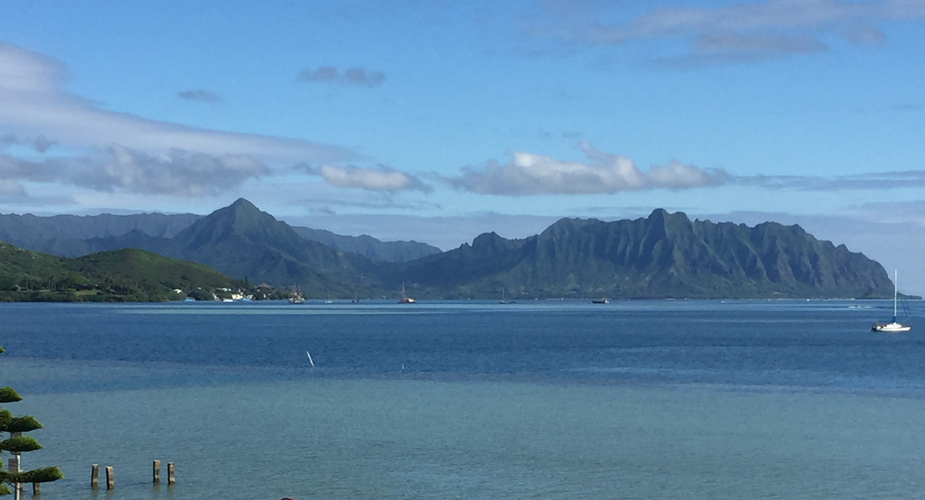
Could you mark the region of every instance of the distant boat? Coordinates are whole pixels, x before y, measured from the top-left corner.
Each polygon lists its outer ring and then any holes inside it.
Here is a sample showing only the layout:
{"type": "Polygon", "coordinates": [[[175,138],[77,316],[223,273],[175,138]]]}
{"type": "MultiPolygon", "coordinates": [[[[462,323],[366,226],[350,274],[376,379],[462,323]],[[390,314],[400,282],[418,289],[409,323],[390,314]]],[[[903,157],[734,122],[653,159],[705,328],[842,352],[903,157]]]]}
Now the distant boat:
{"type": "Polygon", "coordinates": [[[406,304],[415,303],[415,299],[412,298],[407,296],[405,290],[404,284],[402,282],[401,295],[401,299],[400,297],[399,303],[406,304]]]}
{"type": "Polygon", "coordinates": [[[292,292],[288,300],[290,304],[304,304],[305,302],[304,297],[299,289],[295,290],[297,291],[292,292]]]}
{"type": "Polygon", "coordinates": [[[606,298],[601,298],[599,299],[592,299],[591,302],[595,304],[608,304],[611,302],[606,298]]]}
{"type": "Polygon", "coordinates": [[[872,331],[893,333],[900,332],[906,332],[910,331],[913,325],[911,324],[902,324],[897,321],[898,291],[898,275],[896,270],[894,270],[894,288],[893,311],[893,316],[890,323],[886,323],[878,322],[873,324],[871,328],[872,331]]]}

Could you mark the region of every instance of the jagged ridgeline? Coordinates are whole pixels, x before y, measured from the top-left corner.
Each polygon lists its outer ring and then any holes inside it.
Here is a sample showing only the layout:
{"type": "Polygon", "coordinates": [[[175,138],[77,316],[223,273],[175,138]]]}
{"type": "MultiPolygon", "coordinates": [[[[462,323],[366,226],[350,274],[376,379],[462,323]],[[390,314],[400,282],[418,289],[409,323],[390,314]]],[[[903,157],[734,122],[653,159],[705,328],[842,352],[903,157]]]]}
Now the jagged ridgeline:
{"type": "Polygon", "coordinates": [[[507,240],[493,233],[480,235],[473,243],[449,252],[410,263],[399,271],[406,281],[415,283],[418,295],[426,295],[430,290],[458,297],[495,296],[503,287],[509,296],[532,297],[689,298],[887,297],[892,283],[881,265],[859,253],[850,252],[845,246],[818,240],[798,226],[785,226],[771,222],[752,227],[741,224],[692,221],[683,213],[670,214],[660,208],[644,219],[607,222],[591,219],[562,219],[538,235],[520,240],[507,240]]]}
{"type": "MultiPolygon", "coordinates": [[[[684,214],[656,210],[647,218],[607,222],[591,219],[562,219],[538,235],[511,241],[491,232],[478,236],[471,245],[405,262],[388,262],[337,249],[299,235],[296,230],[243,199],[196,220],[170,237],[154,236],[135,230],[123,235],[82,240],[85,249],[96,251],[136,247],[162,256],[204,264],[231,278],[282,287],[298,286],[307,298],[397,297],[402,286],[417,299],[466,298],[499,298],[503,290],[509,298],[591,297],[630,298],[881,298],[892,295],[891,281],[880,264],[860,254],[815,238],[798,226],[785,226],[770,222],[751,227],[740,224],[692,221],[684,214]]],[[[14,290],[2,282],[4,262],[0,261],[0,290],[14,290]]],[[[100,262],[95,271],[99,277],[112,265],[100,262]]],[[[33,264],[52,257],[35,255],[33,264]]],[[[154,283],[156,276],[149,274],[144,283],[154,283]]],[[[73,264],[60,264],[67,271],[73,271],[73,264]]],[[[27,282],[18,289],[37,289],[27,282]]],[[[95,261],[101,259],[92,255],[80,258],[95,261]]]]}

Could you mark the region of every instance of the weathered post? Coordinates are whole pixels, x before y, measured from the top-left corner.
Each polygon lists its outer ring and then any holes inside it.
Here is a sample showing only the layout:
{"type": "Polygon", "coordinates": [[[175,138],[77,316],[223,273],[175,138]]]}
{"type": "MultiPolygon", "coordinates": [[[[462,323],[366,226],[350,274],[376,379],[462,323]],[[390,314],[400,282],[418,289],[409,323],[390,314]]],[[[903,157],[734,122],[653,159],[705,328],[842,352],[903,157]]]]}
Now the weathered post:
{"type": "Polygon", "coordinates": [[[99,464],[92,464],[91,479],[91,489],[98,489],[99,468],[99,464]]]}
{"type": "MultiPolygon", "coordinates": [[[[12,473],[17,473],[21,472],[20,465],[20,456],[18,453],[14,453],[12,457],[9,460],[9,471],[12,473]]],[[[15,500],[20,500],[22,497],[23,487],[22,483],[14,483],[14,496],[15,500]]],[[[21,436],[21,433],[11,433],[11,437],[17,437],[21,436]]]]}
{"type": "Polygon", "coordinates": [[[160,461],[158,460],[154,460],[153,463],[153,483],[155,484],[159,484],[160,482],[160,461]]]}
{"type": "Polygon", "coordinates": [[[108,465],[105,469],[106,474],[107,490],[114,490],[114,482],[113,467],[108,465]]]}
{"type": "Polygon", "coordinates": [[[170,462],[168,464],[168,486],[170,486],[174,485],[175,481],[174,474],[174,463],[170,462]]]}
{"type": "Polygon", "coordinates": [[[33,496],[40,496],[41,493],[40,488],[40,484],[42,483],[32,483],[33,485],[33,496]]]}

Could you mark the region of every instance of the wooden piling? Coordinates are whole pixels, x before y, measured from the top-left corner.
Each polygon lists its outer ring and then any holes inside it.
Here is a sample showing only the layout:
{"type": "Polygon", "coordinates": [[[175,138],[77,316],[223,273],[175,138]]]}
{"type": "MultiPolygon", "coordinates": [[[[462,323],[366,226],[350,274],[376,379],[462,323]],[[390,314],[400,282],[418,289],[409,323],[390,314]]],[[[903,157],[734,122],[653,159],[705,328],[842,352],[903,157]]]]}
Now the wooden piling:
{"type": "Polygon", "coordinates": [[[170,486],[174,485],[175,481],[174,474],[174,463],[170,462],[168,464],[168,486],[170,486]]]}
{"type": "Polygon", "coordinates": [[[40,484],[42,483],[32,483],[33,485],[33,496],[40,496],[41,493],[40,488],[40,484]]]}
{"type": "Polygon", "coordinates": [[[91,479],[91,489],[98,489],[99,468],[99,464],[92,464],[91,479]]]}
{"type": "Polygon", "coordinates": [[[155,484],[159,484],[160,482],[160,461],[158,460],[154,460],[153,463],[153,483],[155,484]]]}
{"type": "Polygon", "coordinates": [[[107,490],[114,490],[114,482],[113,467],[108,465],[105,469],[106,474],[107,490]]]}

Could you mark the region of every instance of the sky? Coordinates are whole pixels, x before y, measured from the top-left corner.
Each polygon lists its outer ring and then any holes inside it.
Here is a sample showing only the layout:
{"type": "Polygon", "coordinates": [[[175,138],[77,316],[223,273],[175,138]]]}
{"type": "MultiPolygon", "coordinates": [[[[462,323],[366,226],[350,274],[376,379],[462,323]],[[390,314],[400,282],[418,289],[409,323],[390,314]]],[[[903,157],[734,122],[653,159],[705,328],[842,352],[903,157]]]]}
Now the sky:
{"type": "Polygon", "coordinates": [[[563,216],[611,220],[644,217],[657,207],[714,222],[798,224],[812,234],[868,256],[899,272],[902,291],[925,294],[925,162],[925,0],[604,1],[574,0],[443,1],[439,0],[126,2],[91,0],[75,2],[0,1],[0,214],[209,213],[242,197],[285,222],[352,235],[367,234],[383,240],[417,240],[450,250],[489,230],[512,239],[536,234],[563,216]]]}

